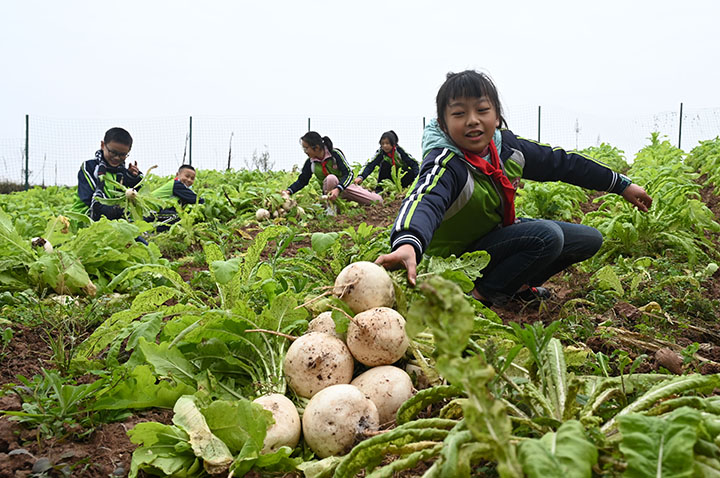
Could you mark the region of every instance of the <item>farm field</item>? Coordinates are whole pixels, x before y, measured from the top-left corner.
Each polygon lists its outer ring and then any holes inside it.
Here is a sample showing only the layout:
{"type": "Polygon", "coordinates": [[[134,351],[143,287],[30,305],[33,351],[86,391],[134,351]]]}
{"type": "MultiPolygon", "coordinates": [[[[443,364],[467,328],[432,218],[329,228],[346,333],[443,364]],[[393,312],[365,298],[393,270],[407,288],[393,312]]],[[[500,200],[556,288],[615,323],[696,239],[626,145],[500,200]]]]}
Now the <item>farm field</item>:
{"type": "MultiPolygon", "coordinates": [[[[449,259],[425,258],[420,265],[418,286],[410,289],[402,271],[392,272],[396,310],[404,317],[409,347],[395,365],[410,371],[416,392],[386,423],[355,437],[345,455],[322,458],[306,441],[262,451],[271,414],[251,400],[271,392],[287,396],[302,413],[310,399],[296,395],[282,369],[292,339],[306,332],[310,319],[329,311],[338,334],[350,333],[353,310],[328,292],[345,266],[389,252],[389,230],[405,192],[387,182],[383,204],[365,208],[342,201],[337,216],[326,216],[317,186],[311,184],[294,196],[292,205],[277,193],[295,180],[296,172],[199,171],[194,189],[206,202],[187,208],[168,232],[156,233],[143,221],[89,221],[68,212],[75,190],[53,187],[0,195],[0,477],[210,476],[389,477],[720,476],[720,139],[706,141],[686,153],[654,134],[629,165],[619,150],[605,144],[584,151],[644,186],[655,202],[644,215],[619,198],[559,183],[524,183],[517,200],[518,215],[583,223],[600,229],[606,239],[597,256],[553,278],[548,285],[555,295],[549,301],[487,308],[466,295],[488,261],[482,252],[449,259]],[[268,209],[271,218],[257,220],[258,208],[268,209]],[[46,250],[39,236],[54,246],[46,250]],[[143,235],[149,247],[134,240],[143,235]]],[[[168,178],[149,177],[134,206],[135,220],[141,217],[148,192],[168,178]]],[[[353,378],[370,368],[354,362],[353,378]]],[[[370,177],[362,186],[375,187],[370,177]]]]}

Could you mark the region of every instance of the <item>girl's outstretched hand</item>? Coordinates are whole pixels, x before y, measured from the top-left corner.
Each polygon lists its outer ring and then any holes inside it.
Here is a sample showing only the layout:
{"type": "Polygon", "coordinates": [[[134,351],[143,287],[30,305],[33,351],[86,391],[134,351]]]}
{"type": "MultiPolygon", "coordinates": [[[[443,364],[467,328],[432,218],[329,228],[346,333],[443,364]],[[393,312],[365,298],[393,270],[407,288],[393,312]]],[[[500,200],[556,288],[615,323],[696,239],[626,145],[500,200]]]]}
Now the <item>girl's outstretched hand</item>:
{"type": "Polygon", "coordinates": [[[360,176],[359,176],[355,178],[354,183],[354,184],[359,185],[363,182],[363,178],[360,176]]]}
{"type": "Polygon", "coordinates": [[[640,211],[647,212],[652,204],[652,199],[641,186],[633,183],[628,186],[622,193],[622,197],[640,210],[640,211]]]}
{"type": "Polygon", "coordinates": [[[393,270],[401,268],[405,268],[407,270],[407,274],[410,284],[414,286],[416,283],[416,269],[417,263],[415,250],[413,246],[409,244],[403,244],[390,254],[383,255],[378,258],[375,263],[384,267],[389,270],[393,270]]]}

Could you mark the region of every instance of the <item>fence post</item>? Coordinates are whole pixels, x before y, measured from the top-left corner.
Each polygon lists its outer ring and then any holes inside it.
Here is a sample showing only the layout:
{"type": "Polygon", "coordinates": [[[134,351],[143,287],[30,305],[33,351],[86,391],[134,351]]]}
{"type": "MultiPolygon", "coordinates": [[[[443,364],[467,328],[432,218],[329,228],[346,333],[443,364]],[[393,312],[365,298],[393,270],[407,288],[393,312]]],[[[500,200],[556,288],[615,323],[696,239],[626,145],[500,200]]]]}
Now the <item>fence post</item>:
{"type": "Polygon", "coordinates": [[[538,142],[542,141],[541,140],[541,107],[539,104],[538,109],[538,130],[537,137],[538,142]]]}
{"type": "Polygon", "coordinates": [[[25,143],[25,190],[27,191],[29,188],[29,116],[30,115],[26,114],[25,121],[26,130],[25,143]]]}
{"type": "Polygon", "coordinates": [[[682,127],[683,115],[683,104],[681,101],[680,106],[679,127],[678,148],[679,149],[681,149],[682,127]]]}
{"type": "Polygon", "coordinates": [[[312,118],[308,117],[307,122],[307,130],[310,131],[311,131],[311,119],[312,118]]]}
{"type": "Polygon", "coordinates": [[[427,117],[423,116],[423,122],[422,120],[423,126],[423,130],[425,129],[426,125],[426,118],[427,117]]]}
{"type": "Polygon", "coordinates": [[[190,116],[189,119],[189,165],[192,166],[192,116],[190,116]]]}

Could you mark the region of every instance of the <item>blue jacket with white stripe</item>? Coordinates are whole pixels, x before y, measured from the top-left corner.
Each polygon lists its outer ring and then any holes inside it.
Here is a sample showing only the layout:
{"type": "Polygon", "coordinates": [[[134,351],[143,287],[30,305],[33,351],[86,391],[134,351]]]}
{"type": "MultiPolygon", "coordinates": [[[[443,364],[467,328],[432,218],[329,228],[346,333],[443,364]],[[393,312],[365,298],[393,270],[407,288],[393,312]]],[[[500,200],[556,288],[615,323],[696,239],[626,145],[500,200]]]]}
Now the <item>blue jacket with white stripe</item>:
{"type": "MultiPolygon", "coordinates": [[[[418,263],[424,253],[441,256],[460,255],[473,243],[495,228],[502,226],[503,212],[501,187],[469,163],[447,135],[440,128],[434,119],[425,129],[423,137],[423,160],[418,179],[413,189],[403,201],[391,233],[391,243],[393,251],[405,243],[414,246],[418,263]]],[[[561,181],[590,189],[621,194],[630,183],[630,179],[613,171],[604,164],[578,153],[569,152],[517,136],[508,129],[496,133],[495,141],[506,176],[513,182],[521,178],[539,181],[561,181]]]]}

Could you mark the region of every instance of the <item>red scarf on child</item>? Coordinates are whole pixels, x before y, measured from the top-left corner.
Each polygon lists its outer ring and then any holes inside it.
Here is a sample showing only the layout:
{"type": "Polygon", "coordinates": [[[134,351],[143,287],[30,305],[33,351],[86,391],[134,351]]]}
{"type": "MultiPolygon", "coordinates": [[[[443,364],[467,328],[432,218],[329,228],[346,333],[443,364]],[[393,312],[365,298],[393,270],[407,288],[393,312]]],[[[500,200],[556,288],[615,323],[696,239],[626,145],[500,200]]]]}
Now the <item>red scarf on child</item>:
{"type": "Polygon", "coordinates": [[[481,155],[463,150],[466,160],[502,187],[501,193],[504,198],[504,203],[503,226],[509,226],[515,222],[515,214],[514,199],[516,190],[508,178],[504,173],[500,163],[499,155],[496,147],[494,141],[491,141],[489,145],[491,163],[484,159],[481,155]]]}
{"type": "Polygon", "coordinates": [[[392,165],[394,168],[395,164],[395,157],[396,147],[393,147],[393,148],[390,155],[389,156],[391,159],[392,165]]]}

